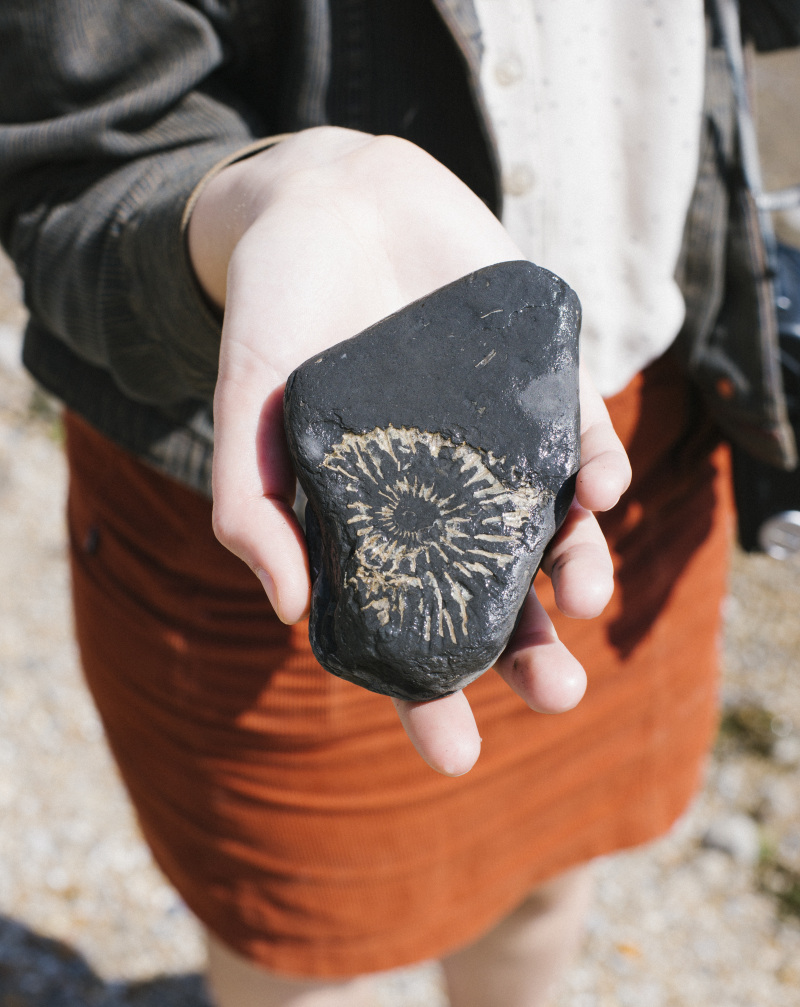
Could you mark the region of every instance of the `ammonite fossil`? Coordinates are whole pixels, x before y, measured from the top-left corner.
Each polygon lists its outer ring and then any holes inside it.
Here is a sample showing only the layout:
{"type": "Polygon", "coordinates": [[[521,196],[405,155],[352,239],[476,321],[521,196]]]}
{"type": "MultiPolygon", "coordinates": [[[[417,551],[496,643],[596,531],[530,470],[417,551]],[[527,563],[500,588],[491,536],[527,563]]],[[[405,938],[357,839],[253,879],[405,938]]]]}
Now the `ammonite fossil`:
{"type": "Polygon", "coordinates": [[[492,266],[451,284],[299,367],[288,380],[285,399],[287,437],[298,477],[307,495],[307,535],[314,582],[309,633],[315,656],[329,671],[378,692],[409,699],[428,699],[457,690],[491,666],[508,640],[545,547],[566,513],[578,464],[577,297],[560,279],[526,261],[492,266]]]}
{"type": "Polygon", "coordinates": [[[530,487],[507,488],[493,473],[480,452],[427,431],[391,427],[362,434],[346,434],[322,464],[341,475],[354,545],[345,570],[345,585],[354,595],[359,609],[382,627],[392,626],[392,632],[421,634],[432,655],[460,642],[467,647],[475,622],[469,603],[479,591],[498,594],[506,570],[515,562],[514,549],[524,542],[525,528],[542,493],[530,487]]]}

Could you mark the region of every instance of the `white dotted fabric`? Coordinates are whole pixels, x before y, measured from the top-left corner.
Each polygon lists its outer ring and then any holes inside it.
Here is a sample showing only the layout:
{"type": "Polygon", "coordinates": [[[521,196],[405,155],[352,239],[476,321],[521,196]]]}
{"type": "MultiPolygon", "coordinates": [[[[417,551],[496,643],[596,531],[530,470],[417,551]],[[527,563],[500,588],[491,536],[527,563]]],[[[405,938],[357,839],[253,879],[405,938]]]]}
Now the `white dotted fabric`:
{"type": "Polygon", "coordinates": [[[505,197],[504,222],[527,258],[561,275],[576,290],[584,307],[581,351],[603,395],[620,391],[638,370],[663,353],[675,337],[683,318],[683,301],[673,279],[686,211],[696,175],[703,85],[704,21],[702,0],[475,0],[485,45],[481,80],[498,139],[505,197]]]}

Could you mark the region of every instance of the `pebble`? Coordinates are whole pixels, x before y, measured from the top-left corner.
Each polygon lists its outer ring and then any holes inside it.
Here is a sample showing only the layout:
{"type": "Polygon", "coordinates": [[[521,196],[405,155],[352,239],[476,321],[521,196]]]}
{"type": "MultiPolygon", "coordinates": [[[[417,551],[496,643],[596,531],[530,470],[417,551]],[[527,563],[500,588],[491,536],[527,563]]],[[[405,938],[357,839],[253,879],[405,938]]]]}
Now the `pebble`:
{"type": "Polygon", "coordinates": [[[791,769],[800,766],[800,738],[796,735],[789,735],[787,736],[778,738],[772,747],[771,756],[776,765],[791,769]]]}
{"type": "Polygon", "coordinates": [[[800,871],[800,827],[795,827],[787,832],[781,839],[778,846],[778,853],[784,864],[795,869],[796,871],[800,871]]]}
{"type": "Polygon", "coordinates": [[[701,843],[703,847],[721,851],[727,854],[740,864],[747,865],[755,865],[759,860],[761,842],[758,825],[753,818],[748,815],[739,813],[719,818],[712,823],[703,835],[701,843]]]}
{"type": "Polygon", "coordinates": [[[760,800],[758,808],[759,817],[767,820],[777,818],[789,819],[796,818],[800,808],[798,790],[794,779],[781,776],[764,779],[758,789],[760,800]]]}
{"type": "Polygon", "coordinates": [[[728,802],[732,803],[736,801],[742,792],[745,780],[744,768],[740,765],[734,764],[720,766],[716,774],[715,784],[717,792],[728,802]]]}

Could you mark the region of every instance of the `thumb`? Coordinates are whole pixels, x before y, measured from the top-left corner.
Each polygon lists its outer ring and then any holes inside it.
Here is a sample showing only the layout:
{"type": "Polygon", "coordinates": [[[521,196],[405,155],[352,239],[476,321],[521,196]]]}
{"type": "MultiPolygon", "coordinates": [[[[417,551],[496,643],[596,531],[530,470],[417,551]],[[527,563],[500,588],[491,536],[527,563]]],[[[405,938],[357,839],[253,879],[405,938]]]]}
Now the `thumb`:
{"type": "Polygon", "coordinates": [[[310,589],[308,563],[304,536],[292,508],[296,483],[285,440],[283,424],[283,386],[276,387],[264,398],[262,394],[256,395],[241,384],[221,377],[214,397],[215,441],[212,476],[213,512],[213,530],[219,541],[248,565],[259,578],[278,617],[287,624],[299,621],[308,611],[310,589]]]}

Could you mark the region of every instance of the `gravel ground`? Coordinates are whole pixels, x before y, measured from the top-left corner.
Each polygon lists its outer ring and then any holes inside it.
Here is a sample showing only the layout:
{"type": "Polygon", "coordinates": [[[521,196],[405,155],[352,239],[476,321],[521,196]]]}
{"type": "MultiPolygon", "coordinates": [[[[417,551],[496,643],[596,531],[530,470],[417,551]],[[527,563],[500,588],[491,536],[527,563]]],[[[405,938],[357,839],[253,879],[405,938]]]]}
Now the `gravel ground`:
{"type": "MultiPolygon", "coordinates": [[[[104,745],[101,728],[82,685],[71,637],[63,520],[65,473],[53,407],[35,391],[18,365],[19,330],[24,318],[8,268],[0,261],[0,817],[0,1007],[110,1007],[129,1003],[149,1007],[204,1007],[200,969],[203,955],[198,926],[154,866],[141,840],[104,745]]],[[[800,1000],[800,761],[800,565],[735,554],[726,617],[723,727],[702,794],[669,836],[647,848],[598,863],[598,897],[590,918],[585,948],[557,999],[557,1007],[755,1007],[796,1007],[800,1000]]],[[[385,976],[380,985],[381,1007],[445,1007],[436,968],[425,966],[385,976]]]]}

